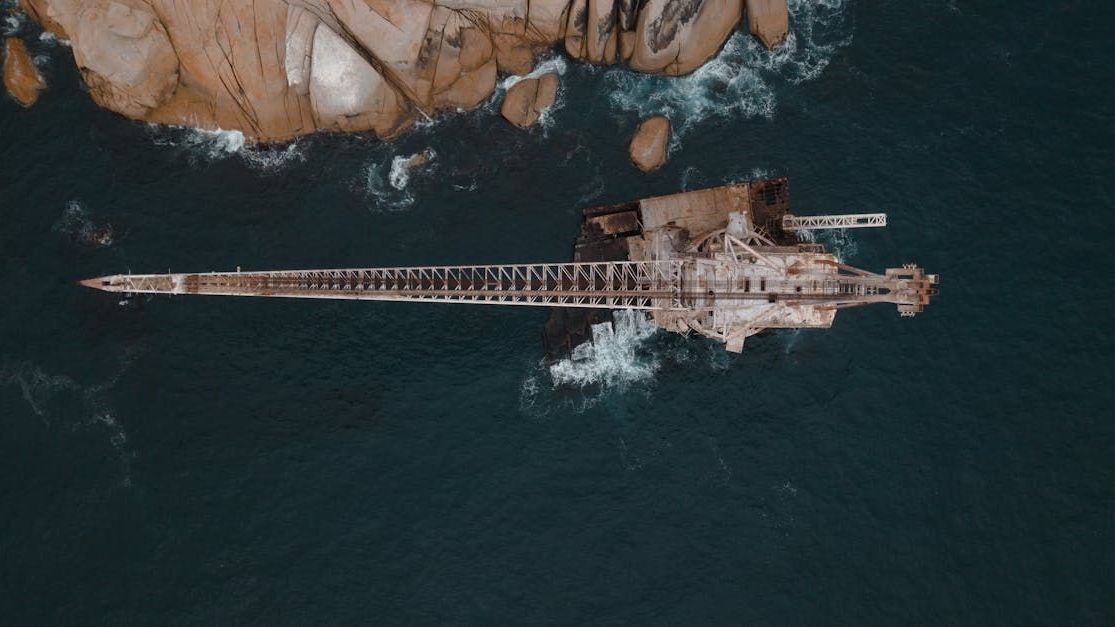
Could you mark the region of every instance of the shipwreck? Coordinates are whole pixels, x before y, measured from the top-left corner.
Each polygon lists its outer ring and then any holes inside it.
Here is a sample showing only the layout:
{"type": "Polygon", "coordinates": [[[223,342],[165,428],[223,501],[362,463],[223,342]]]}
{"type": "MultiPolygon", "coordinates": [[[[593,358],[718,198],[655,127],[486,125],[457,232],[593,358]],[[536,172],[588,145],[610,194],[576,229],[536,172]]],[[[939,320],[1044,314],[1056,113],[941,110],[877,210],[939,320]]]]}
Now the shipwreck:
{"type": "Polygon", "coordinates": [[[769,328],[831,328],[838,310],[878,303],[890,303],[905,317],[919,314],[937,292],[938,277],[910,263],[878,273],[848,266],[820,244],[801,237],[810,230],[885,227],[886,214],[796,216],[790,212],[788,180],[781,176],[585,209],[573,262],[499,265],[439,266],[114,275],[83,280],[82,285],[110,292],[129,294],[182,294],[393,301],[421,301],[468,304],[533,306],[555,308],[543,334],[548,354],[557,356],[591,337],[591,326],[605,321],[613,309],[641,310],[666,331],[704,336],[723,343],[728,351],[741,352],[746,338],[769,328]]]}

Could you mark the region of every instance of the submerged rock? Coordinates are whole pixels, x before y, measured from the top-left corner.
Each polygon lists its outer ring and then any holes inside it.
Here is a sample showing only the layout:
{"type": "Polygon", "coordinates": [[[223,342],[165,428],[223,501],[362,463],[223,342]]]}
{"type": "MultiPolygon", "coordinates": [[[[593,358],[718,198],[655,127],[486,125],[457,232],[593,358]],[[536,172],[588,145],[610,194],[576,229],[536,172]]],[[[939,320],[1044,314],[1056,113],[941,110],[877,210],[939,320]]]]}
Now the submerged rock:
{"type": "Polygon", "coordinates": [[[4,47],[5,54],[3,68],[3,76],[4,84],[10,94],[24,107],[30,107],[37,101],[39,94],[46,86],[45,82],[29,55],[26,47],[22,40],[13,37],[6,40],[4,47]]]}
{"type": "Polygon", "coordinates": [[[547,73],[536,79],[523,79],[509,88],[501,106],[501,113],[505,119],[519,127],[526,128],[536,123],[539,118],[555,101],[559,82],[557,74],[547,73]]]}
{"type": "Polygon", "coordinates": [[[405,189],[409,182],[410,174],[426,165],[435,158],[436,154],[434,150],[430,148],[426,148],[425,150],[408,156],[398,156],[393,159],[391,169],[389,173],[389,182],[395,189],[400,190],[405,189]]]}
{"type": "MultiPolygon", "coordinates": [[[[251,0],[19,0],[22,7],[48,31],[71,42],[74,58],[95,102],[129,117],[151,122],[240,131],[252,141],[280,141],[317,131],[373,131],[381,137],[395,136],[417,120],[447,109],[469,109],[479,106],[496,90],[497,74],[529,74],[537,55],[561,42],[572,57],[599,64],[626,63],[637,71],[678,75],[692,72],[718,52],[741,19],[744,0],[273,0],[258,2],[251,0]]],[[[557,77],[543,79],[520,87],[504,101],[516,124],[530,125],[551,101],[557,77]]],[[[785,14],[785,0],[747,0],[752,28],[768,43],[777,37],[777,7],[785,14]]]]}
{"type": "Polygon", "coordinates": [[[629,148],[629,154],[632,161],[644,172],[650,172],[661,167],[667,161],[667,151],[670,135],[670,120],[664,116],[656,116],[647,119],[641,123],[631,141],[629,148]]]}
{"type": "Polygon", "coordinates": [[[747,0],[746,8],[749,31],[765,45],[768,49],[772,49],[783,42],[788,32],[788,9],[786,0],[747,0]]]}

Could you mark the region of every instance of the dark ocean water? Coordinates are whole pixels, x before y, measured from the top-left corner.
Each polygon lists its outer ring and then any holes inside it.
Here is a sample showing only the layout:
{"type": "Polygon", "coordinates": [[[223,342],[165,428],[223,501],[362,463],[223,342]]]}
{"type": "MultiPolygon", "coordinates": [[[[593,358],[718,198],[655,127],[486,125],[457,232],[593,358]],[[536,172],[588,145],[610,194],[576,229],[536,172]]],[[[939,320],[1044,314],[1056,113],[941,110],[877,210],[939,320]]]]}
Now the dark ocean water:
{"type": "Polygon", "coordinates": [[[741,35],[704,71],[681,82],[564,64],[562,103],[544,127],[524,134],[486,110],[445,118],[387,145],[366,137],[313,136],[288,147],[236,149],[236,137],[148,127],[97,109],[83,92],[66,47],[33,40],[52,88],[30,112],[0,99],[0,618],[10,624],[202,622],[565,623],[1111,623],[1115,618],[1115,447],[1111,270],[1115,187],[1115,5],[1080,0],[796,1],[791,46],[772,57],[741,35]],[[735,357],[703,340],[627,328],[583,363],[542,364],[543,309],[161,297],[127,304],[74,285],[78,278],[118,272],[563,260],[569,257],[581,207],[759,176],[789,175],[798,213],[889,212],[891,227],[829,239],[849,262],[875,270],[913,260],[943,277],[942,295],[921,317],[901,320],[890,306],[842,312],[831,331],[766,333],[735,357]],[[668,111],[681,129],[667,166],[648,177],[628,164],[625,145],[641,113],[668,111]],[[435,160],[397,191],[388,180],[392,159],[429,148],[435,160]]]}

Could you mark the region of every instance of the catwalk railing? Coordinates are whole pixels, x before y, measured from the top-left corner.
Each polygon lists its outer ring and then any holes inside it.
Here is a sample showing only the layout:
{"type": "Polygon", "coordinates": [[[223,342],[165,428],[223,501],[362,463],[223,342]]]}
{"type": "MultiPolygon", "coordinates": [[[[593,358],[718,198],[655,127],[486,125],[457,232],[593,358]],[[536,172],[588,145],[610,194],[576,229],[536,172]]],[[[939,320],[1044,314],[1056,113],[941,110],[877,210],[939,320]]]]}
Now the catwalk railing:
{"type": "Polygon", "coordinates": [[[874,213],[872,214],[856,214],[813,216],[804,216],[784,215],[782,222],[782,228],[789,231],[877,227],[885,227],[887,223],[887,217],[885,213],[874,213]]]}

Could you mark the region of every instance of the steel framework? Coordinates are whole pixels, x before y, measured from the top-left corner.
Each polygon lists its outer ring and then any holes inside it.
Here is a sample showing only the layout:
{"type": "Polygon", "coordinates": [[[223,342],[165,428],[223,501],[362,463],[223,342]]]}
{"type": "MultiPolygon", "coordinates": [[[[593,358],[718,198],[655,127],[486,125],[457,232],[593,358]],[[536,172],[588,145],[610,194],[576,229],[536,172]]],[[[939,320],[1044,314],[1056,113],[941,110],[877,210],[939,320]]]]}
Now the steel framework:
{"type": "Polygon", "coordinates": [[[118,275],[83,281],[84,285],[108,291],[140,294],[152,293],[348,299],[394,301],[421,301],[651,310],[682,308],[680,289],[682,260],[665,261],[411,267],[144,275],[118,275]]]}
{"type": "Polygon", "coordinates": [[[804,216],[784,215],[782,221],[782,229],[790,231],[856,228],[883,227],[887,226],[887,215],[883,213],[873,213],[871,214],[855,214],[812,216],[804,216]]]}

